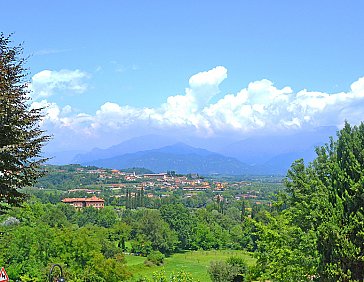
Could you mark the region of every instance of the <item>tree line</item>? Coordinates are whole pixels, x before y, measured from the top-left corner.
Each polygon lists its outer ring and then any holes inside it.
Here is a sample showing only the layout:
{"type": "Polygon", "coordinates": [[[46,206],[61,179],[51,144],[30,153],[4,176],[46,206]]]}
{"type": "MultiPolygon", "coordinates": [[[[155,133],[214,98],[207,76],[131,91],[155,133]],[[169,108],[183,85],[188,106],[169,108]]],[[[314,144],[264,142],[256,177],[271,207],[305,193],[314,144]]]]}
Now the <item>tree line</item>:
{"type": "Polygon", "coordinates": [[[64,266],[68,281],[95,281],[121,281],[131,276],[125,264],[124,252],[146,256],[156,251],[168,255],[184,250],[205,250],[230,248],[235,249],[243,249],[247,247],[250,241],[245,238],[249,236],[248,228],[242,229],[239,213],[222,214],[215,210],[211,212],[203,208],[194,210],[187,208],[181,204],[166,204],[157,209],[117,209],[110,207],[98,210],[91,207],[78,210],[68,205],[62,203],[54,204],[42,204],[35,197],[20,208],[14,208],[1,217],[1,229],[0,244],[4,247],[0,255],[0,264],[6,267],[9,277],[14,280],[19,279],[23,281],[43,281],[51,263],[58,263],[64,266]]]}

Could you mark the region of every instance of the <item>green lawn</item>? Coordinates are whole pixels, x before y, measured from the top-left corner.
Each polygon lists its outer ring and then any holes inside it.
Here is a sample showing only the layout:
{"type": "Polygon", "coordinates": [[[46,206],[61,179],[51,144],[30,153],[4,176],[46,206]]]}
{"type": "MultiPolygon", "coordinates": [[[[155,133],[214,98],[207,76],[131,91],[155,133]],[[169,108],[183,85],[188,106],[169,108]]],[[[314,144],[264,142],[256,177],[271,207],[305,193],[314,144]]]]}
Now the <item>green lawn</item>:
{"type": "Polygon", "coordinates": [[[166,272],[167,276],[173,272],[181,271],[182,270],[191,273],[194,278],[204,282],[211,281],[207,272],[207,269],[211,261],[220,260],[224,260],[233,255],[243,257],[250,266],[255,264],[255,259],[247,253],[243,251],[225,250],[220,250],[218,251],[193,251],[175,254],[170,257],[166,258],[163,266],[155,266],[149,267],[144,265],[145,257],[126,255],[126,260],[130,270],[133,274],[133,278],[129,281],[133,281],[140,277],[151,277],[153,272],[163,270],[166,272]]]}

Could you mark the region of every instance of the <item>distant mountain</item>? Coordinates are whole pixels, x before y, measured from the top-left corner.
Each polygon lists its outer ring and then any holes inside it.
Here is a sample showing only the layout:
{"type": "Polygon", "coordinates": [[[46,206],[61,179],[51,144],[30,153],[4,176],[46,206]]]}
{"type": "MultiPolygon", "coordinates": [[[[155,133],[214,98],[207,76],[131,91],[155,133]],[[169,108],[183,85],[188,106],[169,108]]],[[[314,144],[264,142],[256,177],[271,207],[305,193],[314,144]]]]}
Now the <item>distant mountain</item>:
{"type": "Polygon", "coordinates": [[[134,153],[140,151],[155,149],[172,144],[179,141],[175,138],[157,135],[146,135],[133,138],[125,141],[117,145],[104,149],[96,148],[89,152],[88,153],[78,154],[73,158],[72,163],[82,163],[89,162],[94,160],[110,158],[121,155],[129,153],[134,153]]]}
{"type": "Polygon", "coordinates": [[[74,160],[75,155],[86,153],[78,150],[72,150],[70,151],[66,151],[50,152],[46,152],[44,156],[50,159],[47,162],[47,164],[55,165],[59,165],[70,164],[75,163],[74,160]]]}
{"type": "Polygon", "coordinates": [[[157,172],[165,172],[169,170],[173,170],[180,174],[194,173],[198,173],[203,175],[218,174],[241,175],[251,173],[251,167],[233,158],[214,153],[204,149],[196,148],[187,145],[183,143],[176,143],[176,144],[156,149],[136,152],[98,160],[83,162],[82,165],[94,165],[100,167],[119,169],[134,167],[142,167],[157,172]]]}
{"type": "Polygon", "coordinates": [[[269,136],[257,136],[233,142],[231,138],[194,138],[180,137],[180,139],[173,137],[157,135],[149,135],[133,138],[106,149],[94,149],[87,153],[78,154],[71,159],[71,154],[63,152],[57,155],[50,163],[64,164],[69,163],[92,164],[101,164],[106,167],[144,167],[153,171],[176,170],[182,173],[186,171],[193,172],[199,170],[210,173],[223,171],[221,162],[229,160],[230,166],[224,170],[231,171],[235,174],[240,170],[250,174],[285,174],[294,160],[301,158],[307,163],[313,160],[315,156],[315,147],[327,143],[330,136],[336,136],[337,127],[320,127],[312,130],[292,134],[269,136]],[[208,156],[215,159],[209,164],[205,163],[208,156]]]}
{"type": "Polygon", "coordinates": [[[131,167],[132,168],[121,169],[121,171],[128,173],[134,173],[138,175],[147,174],[153,174],[154,172],[150,170],[145,168],[131,167]]]}
{"type": "Polygon", "coordinates": [[[257,169],[260,168],[260,170],[266,172],[263,174],[273,174],[286,175],[288,170],[294,161],[303,158],[306,164],[307,164],[312,161],[315,157],[316,156],[314,148],[312,148],[305,151],[304,151],[284,153],[278,155],[272,158],[268,161],[263,164],[265,165],[259,165],[255,166],[257,169]]]}
{"type": "Polygon", "coordinates": [[[280,162],[279,159],[290,159],[293,161],[297,158],[308,156],[312,157],[314,154],[315,146],[322,145],[328,142],[330,136],[336,136],[337,127],[320,127],[313,130],[287,135],[265,136],[258,136],[250,138],[230,144],[221,148],[218,152],[224,155],[237,158],[239,160],[245,163],[253,165],[267,165],[280,162]],[[310,156],[309,151],[313,153],[310,156]]]}

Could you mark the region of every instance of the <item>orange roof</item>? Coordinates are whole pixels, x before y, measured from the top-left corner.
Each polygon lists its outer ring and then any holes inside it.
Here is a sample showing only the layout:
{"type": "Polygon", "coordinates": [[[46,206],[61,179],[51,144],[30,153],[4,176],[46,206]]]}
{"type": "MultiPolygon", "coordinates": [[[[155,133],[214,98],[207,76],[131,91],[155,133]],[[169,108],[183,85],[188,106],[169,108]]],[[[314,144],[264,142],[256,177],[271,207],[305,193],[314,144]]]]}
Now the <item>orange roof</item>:
{"type": "Polygon", "coordinates": [[[96,197],[97,196],[93,196],[90,198],[65,198],[61,201],[65,203],[76,202],[104,202],[104,199],[96,197]]]}

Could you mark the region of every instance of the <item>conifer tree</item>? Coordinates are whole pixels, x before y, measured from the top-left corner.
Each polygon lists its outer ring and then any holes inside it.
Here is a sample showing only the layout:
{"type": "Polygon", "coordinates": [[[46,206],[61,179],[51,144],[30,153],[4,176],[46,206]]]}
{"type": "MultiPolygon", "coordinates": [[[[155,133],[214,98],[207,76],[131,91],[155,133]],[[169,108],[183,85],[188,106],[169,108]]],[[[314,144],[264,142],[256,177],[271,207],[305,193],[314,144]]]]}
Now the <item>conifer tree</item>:
{"type": "Polygon", "coordinates": [[[142,186],[141,191],[141,207],[144,207],[144,189],[142,186]]]}
{"type": "Polygon", "coordinates": [[[126,209],[129,209],[130,207],[130,202],[129,193],[129,189],[127,189],[125,199],[125,205],[126,209]]]}
{"type": "Polygon", "coordinates": [[[245,200],[242,200],[241,211],[241,222],[244,222],[245,218],[246,209],[245,204],[245,200]]]}
{"type": "Polygon", "coordinates": [[[47,160],[41,156],[42,146],[50,139],[41,128],[39,124],[43,116],[41,108],[31,108],[29,92],[26,79],[28,74],[24,67],[25,59],[21,57],[23,49],[21,45],[13,46],[10,36],[6,36],[0,32],[0,212],[3,212],[11,206],[15,206],[20,205],[25,198],[25,194],[20,191],[20,189],[33,184],[43,173],[40,165],[47,160]]]}

